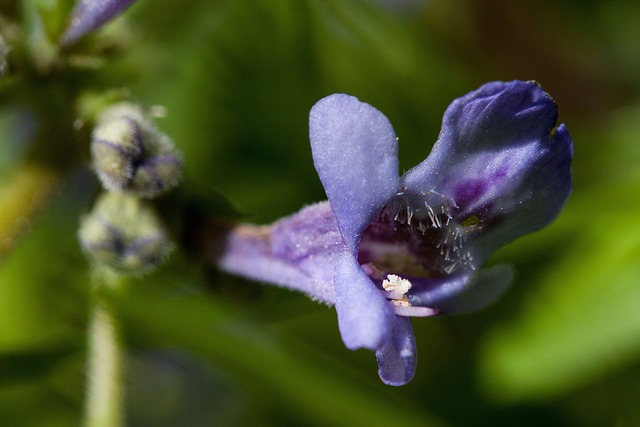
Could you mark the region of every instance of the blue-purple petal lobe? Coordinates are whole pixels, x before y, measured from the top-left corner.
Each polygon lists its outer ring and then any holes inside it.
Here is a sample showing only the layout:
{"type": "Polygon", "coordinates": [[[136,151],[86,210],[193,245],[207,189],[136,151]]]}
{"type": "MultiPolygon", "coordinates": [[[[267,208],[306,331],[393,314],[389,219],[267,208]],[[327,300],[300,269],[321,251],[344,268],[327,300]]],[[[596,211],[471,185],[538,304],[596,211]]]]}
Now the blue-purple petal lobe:
{"type": "Polygon", "coordinates": [[[394,315],[389,303],[383,295],[375,286],[357,262],[353,254],[345,251],[338,260],[335,273],[336,308],[341,336],[346,346],[352,350],[360,348],[375,350],[381,347],[389,338],[391,331],[394,315]]]}
{"type": "Polygon", "coordinates": [[[495,204],[499,217],[495,224],[488,226],[485,232],[478,235],[473,244],[486,253],[490,253],[521,236],[538,230],[546,226],[556,218],[564,205],[570,193],[572,185],[570,166],[573,148],[571,138],[564,124],[560,124],[552,133],[549,140],[545,142],[545,146],[539,148],[539,155],[529,163],[529,167],[521,181],[520,187],[510,188],[507,194],[497,199],[495,204]]]}
{"type": "Polygon", "coordinates": [[[406,384],[411,381],[415,373],[417,362],[417,352],[414,334],[410,318],[399,316],[395,317],[391,338],[380,349],[376,351],[376,358],[378,365],[378,373],[381,379],[385,384],[395,386],[401,386],[406,384]]]}
{"type": "Polygon", "coordinates": [[[321,100],[312,107],[310,114],[310,138],[314,164],[334,212],[345,243],[350,250],[356,250],[358,237],[373,217],[398,190],[399,179],[396,135],[388,119],[378,110],[354,97],[342,94],[334,94],[321,100]]]}
{"type": "Polygon", "coordinates": [[[491,82],[468,94],[453,101],[444,114],[441,133],[428,158],[416,167],[417,171],[409,173],[408,182],[417,185],[427,185],[426,181],[438,182],[443,179],[442,172],[475,154],[485,152],[495,153],[546,138],[555,126],[557,117],[557,108],[552,98],[535,82],[514,81],[510,82],[491,82]]]}
{"type": "Polygon", "coordinates": [[[556,126],[557,108],[552,98],[534,82],[514,81],[488,83],[477,90],[454,101],[444,115],[441,134],[428,158],[403,176],[402,185],[419,192],[433,191],[453,199],[456,205],[455,215],[460,223],[471,217],[481,231],[473,243],[481,253],[480,262],[496,249],[520,236],[542,228],[555,218],[569,195],[571,185],[570,164],[572,156],[572,141],[564,125],[556,126]]]}
{"type": "Polygon", "coordinates": [[[499,298],[506,290],[512,282],[514,277],[513,269],[507,265],[502,264],[477,272],[471,272],[435,279],[412,280],[413,286],[408,297],[412,305],[436,308],[442,314],[460,314],[474,312],[485,308],[499,298]]]}
{"type": "Polygon", "coordinates": [[[97,29],[120,14],[130,6],[136,0],[79,0],[72,13],[71,20],[62,37],[61,42],[65,46],[73,43],[87,33],[97,29]]]}

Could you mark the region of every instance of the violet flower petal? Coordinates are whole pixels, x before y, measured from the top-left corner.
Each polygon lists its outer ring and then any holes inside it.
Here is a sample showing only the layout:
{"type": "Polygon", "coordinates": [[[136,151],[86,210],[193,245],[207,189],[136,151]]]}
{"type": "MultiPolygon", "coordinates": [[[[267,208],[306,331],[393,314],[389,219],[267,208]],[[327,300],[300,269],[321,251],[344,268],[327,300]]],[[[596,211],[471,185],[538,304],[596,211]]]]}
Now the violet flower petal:
{"type": "Polygon", "coordinates": [[[474,246],[482,248],[483,255],[478,261],[478,265],[494,250],[520,236],[542,228],[556,217],[567,198],[571,188],[570,163],[572,155],[572,141],[564,125],[556,126],[557,108],[551,97],[534,82],[490,82],[477,90],[454,101],[445,112],[441,134],[428,158],[404,175],[402,185],[423,192],[434,191],[452,198],[459,208],[458,217],[462,219],[476,215],[480,220],[494,223],[489,231],[474,239],[474,246]]]}
{"type": "Polygon", "coordinates": [[[95,30],[120,14],[132,4],[136,0],[80,0],[76,5],[72,13],[72,18],[61,39],[61,45],[69,45],[73,43],[89,32],[95,30]]]}
{"type": "Polygon", "coordinates": [[[310,137],[314,163],[329,200],[345,245],[345,251],[339,259],[335,272],[336,307],[341,334],[346,346],[351,349],[364,348],[375,350],[387,340],[390,333],[393,314],[388,302],[376,288],[357,262],[357,250],[360,234],[385,203],[398,191],[399,178],[396,135],[388,119],[378,110],[352,96],[337,94],[324,98],[315,104],[310,113],[310,137]]]}
{"type": "Polygon", "coordinates": [[[543,147],[539,146],[539,154],[531,162],[519,187],[510,187],[506,192],[511,194],[511,201],[505,193],[495,200],[496,214],[500,216],[498,223],[483,233],[478,235],[473,243],[476,247],[480,247],[486,254],[494,251],[519,237],[538,230],[546,226],[554,220],[561,210],[569,195],[572,187],[570,167],[572,156],[572,140],[564,124],[557,127],[543,147]]]}
{"type": "Polygon", "coordinates": [[[375,350],[381,347],[388,339],[390,335],[394,316],[390,305],[384,296],[374,285],[358,263],[356,258],[349,252],[345,250],[338,260],[335,272],[336,307],[341,335],[346,347],[353,350],[360,348],[375,350]]]}
{"type": "Polygon", "coordinates": [[[395,386],[401,386],[406,384],[411,381],[415,373],[417,362],[417,349],[411,321],[409,317],[395,316],[392,335],[385,345],[376,351],[376,358],[378,365],[378,375],[385,384],[395,386]]]}
{"type": "Polygon", "coordinates": [[[416,168],[421,168],[421,175],[411,182],[421,183],[442,181],[438,173],[444,171],[478,152],[495,152],[545,138],[554,127],[557,116],[557,109],[553,100],[534,82],[513,81],[509,82],[491,82],[453,101],[446,110],[443,119],[441,133],[429,156],[416,168]]]}
{"type": "Polygon", "coordinates": [[[314,163],[337,220],[339,228],[346,245],[351,251],[355,251],[360,234],[375,215],[398,190],[399,177],[396,135],[388,119],[378,110],[354,97],[342,94],[335,94],[322,99],[312,107],[310,114],[310,138],[314,163]]]}

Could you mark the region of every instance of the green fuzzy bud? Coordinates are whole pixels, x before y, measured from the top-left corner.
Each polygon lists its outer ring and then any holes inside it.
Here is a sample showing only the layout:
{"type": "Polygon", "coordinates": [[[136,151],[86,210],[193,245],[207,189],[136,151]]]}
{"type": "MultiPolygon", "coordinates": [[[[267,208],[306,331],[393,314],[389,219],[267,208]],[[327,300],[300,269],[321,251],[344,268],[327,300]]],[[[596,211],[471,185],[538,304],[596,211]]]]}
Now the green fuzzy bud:
{"type": "Polygon", "coordinates": [[[181,157],[168,136],[158,130],[142,110],[138,106],[128,103],[120,103],[106,109],[98,118],[92,137],[91,149],[94,168],[104,187],[112,191],[125,192],[144,198],[154,198],[177,186],[181,178],[183,166],[181,157]]]}
{"type": "Polygon", "coordinates": [[[107,265],[126,273],[139,274],[151,271],[160,264],[172,250],[173,246],[160,220],[151,206],[146,202],[134,196],[121,193],[108,192],[101,195],[90,213],[83,218],[79,232],[79,238],[82,248],[88,256],[98,263],[107,265]]]}

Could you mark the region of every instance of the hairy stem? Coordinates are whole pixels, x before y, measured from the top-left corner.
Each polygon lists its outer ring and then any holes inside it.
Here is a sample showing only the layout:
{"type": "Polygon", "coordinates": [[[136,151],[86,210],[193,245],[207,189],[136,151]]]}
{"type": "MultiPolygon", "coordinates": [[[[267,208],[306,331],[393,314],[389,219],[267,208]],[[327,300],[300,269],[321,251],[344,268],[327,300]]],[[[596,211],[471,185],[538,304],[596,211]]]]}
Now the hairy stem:
{"type": "MultiPolygon", "coordinates": [[[[120,427],[124,425],[123,404],[124,398],[123,371],[124,347],[122,341],[120,325],[115,313],[110,303],[98,293],[93,304],[88,333],[88,360],[84,427],[120,427]]],[[[122,287],[123,279],[112,272],[101,272],[94,275],[94,286],[122,287]]]]}

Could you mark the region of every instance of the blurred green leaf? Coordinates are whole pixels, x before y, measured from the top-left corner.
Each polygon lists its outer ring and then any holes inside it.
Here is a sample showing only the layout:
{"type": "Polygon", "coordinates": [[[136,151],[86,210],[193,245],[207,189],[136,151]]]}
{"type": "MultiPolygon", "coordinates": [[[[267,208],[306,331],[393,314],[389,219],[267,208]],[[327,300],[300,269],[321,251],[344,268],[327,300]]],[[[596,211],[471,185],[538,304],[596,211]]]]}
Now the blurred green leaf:
{"type": "Polygon", "coordinates": [[[41,349],[28,352],[12,353],[4,353],[0,354],[0,387],[4,387],[10,384],[38,380],[44,377],[62,360],[78,349],[64,348],[56,348],[54,349],[41,349]]]}
{"type": "Polygon", "coordinates": [[[161,346],[174,346],[191,351],[208,359],[218,367],[231,374],[243,385],[266,400],[282,406],[310,424],[342,426],[364,425],[385,427],[399,423],[405,426],[430,426],[443,425],[427,413],[404,402],[395,401],[391,393],[380,394],[364,387],[362,383],[351,378],[349,373],[332,371],[332,366],[324,364],[322,355],[299,346],[293,351],[295,343],[284,346],[276,337],[244,324],[238,317],[227,315],[223,309],[212,301],[193,296],[168,298],[152,291],[137,287],[124,296],[111,295],[116,306],[124,317],[129,331],[161,346]]]}
{"type": "Polygon", "coordinates": [[[493,394],[502,399],[512,400],[550,398],[591,382],[614,370],[627,365],[640,357],[640,287],[638,281],[640,274],[640,226],[635,211],[621,212],[608,206],[585,217],[584,212],[591,209],[577,202],[567,217],[577,222],[573,224],[576,233],[571,236],[574,243],[537,278],[541,285],[527,295],[526,303],[516,318],[496,328],[486,343],[482,369],[483,380],[493,394]]]}
{"type": "Polygon", "coordinates": [[[0,421],[3,426],[22,427],[65,427],[78,425],[79,419],[77,409],[64,399],[52,392],[46,384],[31,382],[27,382],[0,389],[0,421]]]}
{"type": "Polygon", "coordinates": [[[76,238],[76,231],[83,204],[90,193],[86,187],[92,183],[80,174],[72,174],[58,194],[58,199],[49,205],[38,222],[22,216],[27,235],[0,266],[0,353],[20,351],[36,348],[48,348],[61,342],[65,343],[77,336],[83,314],[86,294],[80,294],[74,286],[79,283],[89,289],[86,277],[87,263],[81,255],[76,238]],[[73,320],[78,321],[77,325],[73,325],[73,320]]]}

